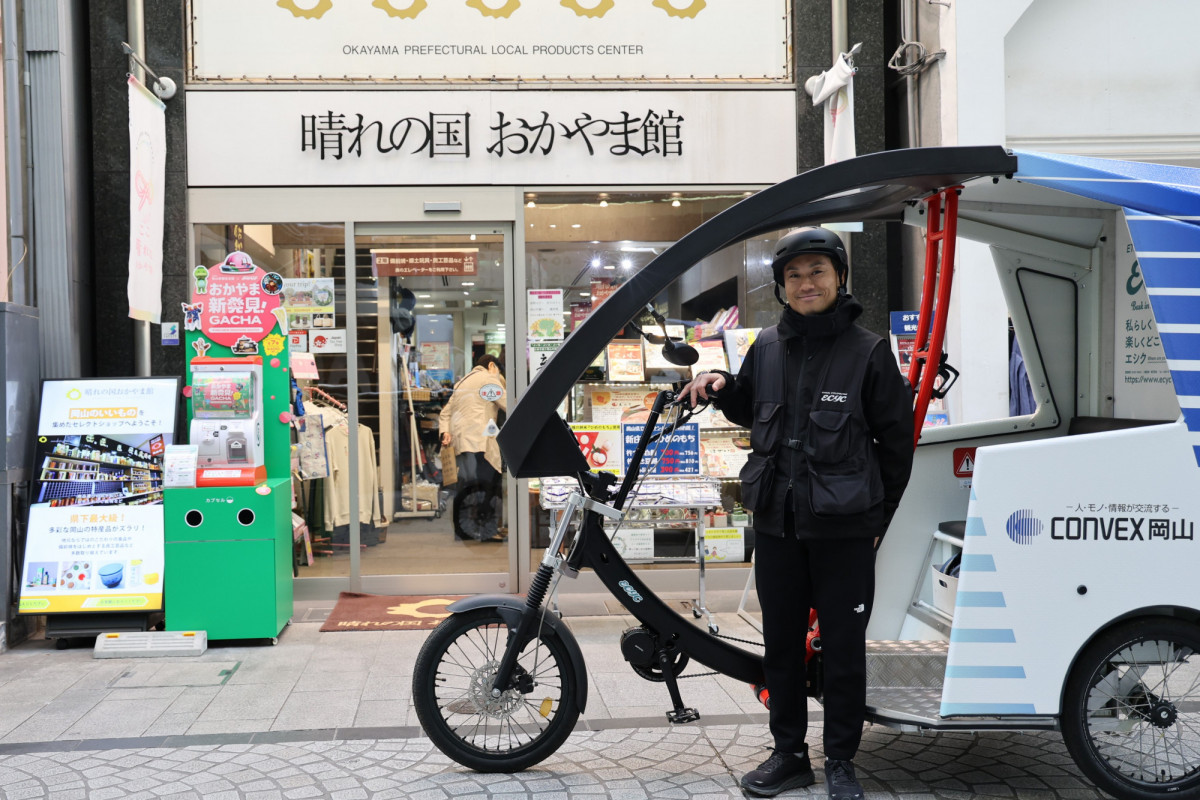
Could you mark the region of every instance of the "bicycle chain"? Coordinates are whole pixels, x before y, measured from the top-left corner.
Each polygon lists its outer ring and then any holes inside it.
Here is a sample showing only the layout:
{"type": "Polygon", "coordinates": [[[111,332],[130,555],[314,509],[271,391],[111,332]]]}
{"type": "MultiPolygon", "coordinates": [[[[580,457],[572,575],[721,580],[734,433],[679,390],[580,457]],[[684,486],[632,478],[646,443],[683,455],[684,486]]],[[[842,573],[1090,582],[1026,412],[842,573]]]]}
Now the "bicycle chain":
{"type": "MultiPolygon", "coordinates": [[[[719,638],[740,643],[747,644],[759,647],[764,647],[764,643],[718,634],[711,634],[719,638]]],[[[712,676],[724,674],[718,671],[699,673],[687,675],[681,675],[676,677],[677,680],[712,676]]]]}

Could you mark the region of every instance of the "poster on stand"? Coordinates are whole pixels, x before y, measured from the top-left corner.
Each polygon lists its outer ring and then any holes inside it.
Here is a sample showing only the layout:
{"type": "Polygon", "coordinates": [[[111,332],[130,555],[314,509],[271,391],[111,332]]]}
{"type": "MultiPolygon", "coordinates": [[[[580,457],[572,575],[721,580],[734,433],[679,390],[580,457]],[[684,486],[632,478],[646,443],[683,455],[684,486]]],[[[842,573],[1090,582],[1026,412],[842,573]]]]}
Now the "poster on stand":
{"type": "Polygon", "coordinates": [[[634,423],[646,421],[657,395],[657,391],[651,391],[646,388],[612,388],[611,387],[588,387],[588,398],[591,410],[591,420],[596,423],[634,423]]]}
{"type": "Polygon", "coordinates": [[[694,372],[721,370],[719,371],[729,371],[725,353],[723,340],[714,339],[712,340],[703,340],[692,342],[692,346],[696,349],[700,358],[692,368],[694,372]]]}
{"type": "Polygon", "coordinates": [[[705,531],[705,539],[703,556],[706,563],[718,562],[731,563],[745,562],[744,528],[737,527],[727,528],[710,528],[705,531]]]}
{"type": "Polygon", "coordinates": [[[635,341],[615,341],[608,344],[606,350],[608,375],[607,379],[612,382],[641,382],[645,380],[643,366],[641,340],[635,341]]]}
{"type": "Polygon", "coordinates": [[[26,546],[19,581],[19,613],[35,614],[161,610],[164,580],[163,453],[173,444],[180,383],[177,378],[47,380],[43,383],[26,546]]]}
{"type": "Polygon", "coordinates": [[[623,468],[621,434],[621,426],[617,424],[590,424],[572,423],[570,427],[590,468],[619,474],[623,468]]]}
{"type": "Polygon", "coordinates": [[[729,371],[736,376],[746,355],[760,330],[758,328],[724,330],[723,334],[726,353],[729,363],[729,371]]]}
{"type": "Polygon", "coordinates": [[[725,435],[704,437],[700,445],[705,474],[712,477],[727,478],[736,478],[747,461],[750,453],[748,440],[742,439],[739,446],[739,441],[725,435]]]}
{"type": "MultiPolygon", "coordinates": [[[[694,422],[677,427],[675,432],[660,445],[652,445],[647,448],[643,461],[643,473],[651,475],[701,475],[699,427],[694,422]]],[[[624,465],[628,466],[644,429],[644,425],[623,425],[624,465]]],[[[660,423],[654,430],[659,434],[666,426],[660,423]]]]}

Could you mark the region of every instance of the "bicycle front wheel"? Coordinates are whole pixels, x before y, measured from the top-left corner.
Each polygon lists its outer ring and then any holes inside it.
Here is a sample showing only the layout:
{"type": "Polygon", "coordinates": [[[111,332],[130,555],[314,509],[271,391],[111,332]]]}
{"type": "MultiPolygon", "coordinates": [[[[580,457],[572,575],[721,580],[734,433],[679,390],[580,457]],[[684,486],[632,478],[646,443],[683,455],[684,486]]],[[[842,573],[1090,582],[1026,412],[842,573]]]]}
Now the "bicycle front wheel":
{"type": "Polygon", "coordinates": [[[573,729],[579,715],[574,664],[560,639],[545,628],[521,650],[511,686],[497,696],[492,693],[493,680],[504,654],[510,630],[495,608],[484,608],[453,615],[441,623],[427,639],[416,660],[413,681],[413,701],[422,727],[437,748],[461,765],[482,772],[518,772],[542,761],[558,749],[573,729]]]}

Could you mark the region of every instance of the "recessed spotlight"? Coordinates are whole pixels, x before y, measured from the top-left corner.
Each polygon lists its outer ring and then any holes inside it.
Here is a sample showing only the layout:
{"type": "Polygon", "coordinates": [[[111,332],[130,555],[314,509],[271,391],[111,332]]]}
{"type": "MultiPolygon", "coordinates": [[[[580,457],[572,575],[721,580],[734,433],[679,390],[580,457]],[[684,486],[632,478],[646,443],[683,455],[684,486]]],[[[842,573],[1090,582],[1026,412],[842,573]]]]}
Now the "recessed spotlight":
{"type": "Polygon", "coordinates": [[[526,207],[529,208],[536,208],[536,202],[532,200],[531,200],[527,202],[526,207]]]}
{"type": "Polygon", "coordinates": [[[603,264],[600,258],[593,258],[590,263],[590,266],[594,268],[599,267],[603,264]]]}
{"type": "Polygon", "coordinates": [[[630,269],[632,266],[632,261],[629,259],[624,259],[621,263],[622,268],[626,269],[630,269]]]}
{"type": "Polygon", "coordinates": [[[529,227],[533,228],[534,227],[534,223],[530,223],[529,226],[529,227]]]}
{"type": "Polygon", "coordinates": [[[606,200],[602,200],[599,202],[599,206],[603,208],[608,206],[608,201],[606,200]]]}
{"type": "Polygon", "coordinates": [[[471,241],[475,241],[477,237],[477,235],[475,234],[470,234],[470,237],[469,237],[471,241]]]}
{"type": "Polygon", "coordinates": [[[681,206],[681,203],[679,199],[675,199],[671,201],[671,206],[677,208],[681,206]]]}

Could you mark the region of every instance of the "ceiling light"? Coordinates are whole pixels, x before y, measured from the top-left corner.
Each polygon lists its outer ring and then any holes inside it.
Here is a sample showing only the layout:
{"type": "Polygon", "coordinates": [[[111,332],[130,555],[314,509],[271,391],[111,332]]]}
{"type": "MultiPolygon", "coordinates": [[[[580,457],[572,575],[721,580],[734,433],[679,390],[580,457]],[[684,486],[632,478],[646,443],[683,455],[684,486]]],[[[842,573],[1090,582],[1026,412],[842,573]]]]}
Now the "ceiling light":
{"type": "Polygon", "coordinates": [[[469,296],[470,294],[471,293],[467,291],[463,291],[463,294],[469,296]]]}
{"type": "Polygon", "coordinates": [[[535,201],[531,200],[527,202],[526,207],[529,208],[536,208],[536,204],[535,201]]]}
{"type": "Polygon", "coordinates": [[[552,223],[552,224],[549,225],[550,228],[556,228],[557,226],[557,225],[552,223]]]}
{"type": "Polygon", "coordinates": [[[672,207],[676,207],[677,208],[681,206],[681,203],[679,199],[674,199],[671,203],[672,207]]]}
{"type": "Polygon", "coordinates": [[[594,268],[599,267],[603,264],[600,258],[593,258],[590,263],[590,266],[594,268]]]}
{"type": "Polygon", "coordinates": [[[423,309],[424,308],[434,308],[435,304],[430,303],[428,304],[422,304],[423,309]]]}
{"type": "Polygon", "coordinates": [[[581,224],[577,223],[573,223],[571,227],[575,229],[581,228],[581,224]]]}
{"type": "Polygon", "coordinates": [[[470,234],[470,237],[469,237],[471,241],[475,241],[477,237],[476,234],[470,234]]]}
{"type": "Polygon", "coordinates": [[[580,291],[580,295],[584,297],[591,297],[591,293],[586,291],[580,291]]]}
{"type": "Polygon", "coordinates": [[[632,266],[632,261],[629,259],[625,259],[621,261],[621,266],[625,269],[630,269],[632,266]]]}
{"type": "Polygon", "coordinates": [[[473,282],[464,282],[460,285],[465,286],[473,286],[476,284],[473,282]]]}
{"type": "Polygon", "coordinates": [[[428,294],[420,294],[416,295],[418,299],[428,299],[432,296],[428,294]]]}
{"type": "Polygon", "coordinates": [[[607,207],[608,205],[608,201],[606,200],[602,200],[598,203],[600,207],[607,207]]]}
{"type": "Polygon", "coordinates": [[[609,264],[603,266],[604,270],[614,270],[616,269],[615,265],[609,264]]]}

